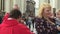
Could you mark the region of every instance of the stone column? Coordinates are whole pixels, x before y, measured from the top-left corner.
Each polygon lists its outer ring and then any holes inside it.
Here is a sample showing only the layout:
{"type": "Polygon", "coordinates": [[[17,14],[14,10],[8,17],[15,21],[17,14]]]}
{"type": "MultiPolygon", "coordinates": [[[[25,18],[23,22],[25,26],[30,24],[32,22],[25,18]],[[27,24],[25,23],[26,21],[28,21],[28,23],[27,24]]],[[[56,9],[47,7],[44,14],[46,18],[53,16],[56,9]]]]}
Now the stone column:
{"type": "Polygon", "coordinates": [[[10,0],[5,0],[5,12],[9,12],[10,10],[10,0]]]}
{"type": "Polygon", "coordinates": [[[56,6],[57,4],[57,10],[60,9],[60,0],[56,0],[57,2],[56,6]]]}
{"type": "Polygon", "coordinates": [[[26,10],[25,11],[26,7],[26,0],[21,0],[20,3],[20,8],[22,9],[20,9],[22,12],[23,14],[26,10]]]}

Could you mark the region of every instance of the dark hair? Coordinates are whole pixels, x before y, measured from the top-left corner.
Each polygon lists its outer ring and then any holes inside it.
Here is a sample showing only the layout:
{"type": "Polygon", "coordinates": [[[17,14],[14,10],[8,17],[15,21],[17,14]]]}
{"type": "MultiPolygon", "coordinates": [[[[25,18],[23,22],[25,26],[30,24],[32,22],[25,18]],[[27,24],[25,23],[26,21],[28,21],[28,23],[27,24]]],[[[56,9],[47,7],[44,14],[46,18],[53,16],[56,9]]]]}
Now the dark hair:
{"type": "Polygon", "coordinates": [[[11,9],[10,16],[11,18],[15,18],[15,19],[19,18],[19,15],[21,18],[22,15],[20,11],[21,10],[14,9],[12,11],[11,9]]]}

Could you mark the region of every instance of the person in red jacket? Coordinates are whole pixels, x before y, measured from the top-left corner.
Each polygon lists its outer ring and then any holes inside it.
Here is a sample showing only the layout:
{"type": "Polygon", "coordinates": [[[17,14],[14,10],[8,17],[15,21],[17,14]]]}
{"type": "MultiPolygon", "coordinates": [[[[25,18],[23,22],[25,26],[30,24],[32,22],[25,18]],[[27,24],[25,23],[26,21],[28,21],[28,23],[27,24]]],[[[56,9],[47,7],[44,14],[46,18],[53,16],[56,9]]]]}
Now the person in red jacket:
{"type": "Polygon", "coordinates": [[[0,34],[35,34],[33,33],[26,27],[27,26],[20,23],[19,22],[19,21],[21,17],[22,16],[20,11],[15,9],[16,10],[12,10],[9,14],[6,15],[4,19],[6,20],[3,20],[2,24],[0,26],[0,34]],[[8,15],[9,15],[9,16],[8,17],[8,15]]]}

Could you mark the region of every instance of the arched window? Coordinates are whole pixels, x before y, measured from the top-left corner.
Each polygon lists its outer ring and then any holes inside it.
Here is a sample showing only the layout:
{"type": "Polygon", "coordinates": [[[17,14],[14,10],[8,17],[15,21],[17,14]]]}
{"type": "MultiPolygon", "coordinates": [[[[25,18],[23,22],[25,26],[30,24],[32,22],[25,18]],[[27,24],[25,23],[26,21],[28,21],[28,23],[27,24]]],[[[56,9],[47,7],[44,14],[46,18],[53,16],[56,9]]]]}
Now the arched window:
{"type": "Polygon", "coordinates": [[[40,0],[34,0],[35,2],[35,16],[37,16],[38,11],[40,3],[40,0]]]}
{"type": "Polygon", "coordinates": [[[35,7],[38,8],[39,8],[39,0],[33,0],[36,2],[35,7]]]}

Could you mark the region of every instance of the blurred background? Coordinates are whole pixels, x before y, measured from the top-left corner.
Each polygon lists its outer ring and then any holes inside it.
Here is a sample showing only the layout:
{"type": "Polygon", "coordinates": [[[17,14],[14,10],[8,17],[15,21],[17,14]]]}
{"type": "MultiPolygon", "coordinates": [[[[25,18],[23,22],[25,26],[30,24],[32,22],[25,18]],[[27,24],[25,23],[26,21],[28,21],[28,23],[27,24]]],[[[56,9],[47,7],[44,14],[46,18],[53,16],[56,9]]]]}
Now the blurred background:
{"type": "MultiPolygon", "coordinates": [[[[50,3],[50,5],[52,6],[52,12],[55,14],[56,11],[59,9],[60,9],[60,0],[0,0],[0,15],[2,17],[4,16],[5,12],[10,12],[10,10],[12,10],[13,9],[14,5],[18,5],[19,9],[22,13],[23,14],[23,17],[22,18],[28,18],[28,16],[32,16],[33,17],[37,16],[37,14],[39,10],[39,7],[42,3],[50,3]],[[2,15],[1,12],[2,12],[2,15]]],[[[33,27],[35,27],[33,22],[33,27]]],[[[33,29],[31,28],[32,31],[33,29]]],[[[35,30],[33,31],[36,32],[35,30]]],[[[22,21],[24,21],[22,20],[22,21]]],[[[32,26],[32,25],[31,25],[32,26]]],[[[34,28],[35,29],[35,28],[34,28]]]]}
{"type": "Polygon", "coordinates": [[[28,12],[30,15],[30,12],[32,16],[32,14],[36,16],[39,8],[40,4],[46,2],[46,3],[50,3],[52,7],[54,13],[55,12],[56,12],[57,9],[60,9],[60,1],[59,3],[60,0],[0,0],[0,10],[5,11],[3,12],[8,12],[12,9],[15,4],[17,4],[19,7],[21,12],[24,13],[28,12]]]}

